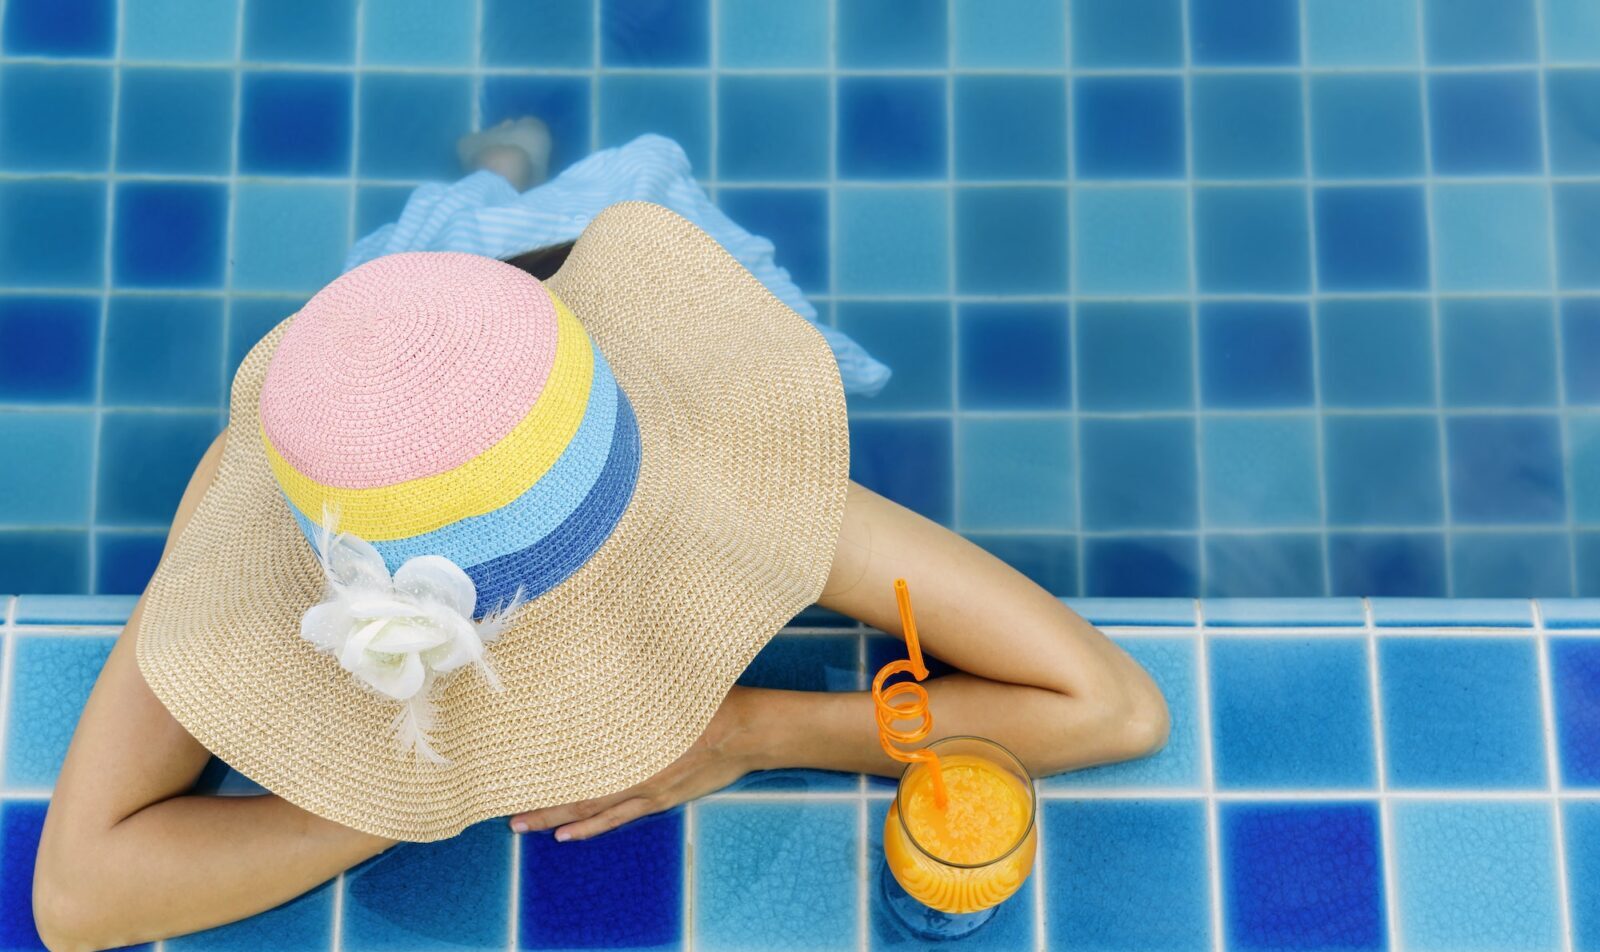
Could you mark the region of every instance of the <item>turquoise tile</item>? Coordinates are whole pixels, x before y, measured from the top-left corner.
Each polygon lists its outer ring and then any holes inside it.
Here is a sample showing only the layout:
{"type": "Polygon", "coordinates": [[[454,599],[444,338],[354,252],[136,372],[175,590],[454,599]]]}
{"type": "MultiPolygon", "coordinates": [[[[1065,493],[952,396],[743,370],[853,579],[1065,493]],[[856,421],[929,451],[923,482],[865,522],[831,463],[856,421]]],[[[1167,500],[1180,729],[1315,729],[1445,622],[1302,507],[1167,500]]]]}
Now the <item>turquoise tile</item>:
{"type": "Polygon", "coordinates": [[[834,7],[834,41],[837,64],[847,69],[938,68],[948,65],[949,42],[947,33],[950,19],[946,0],[852,0],[834,7]]]}
{"type": "Polygon", "coordinates": [[[1320,395],[1324,407],[1357,408],[1382,408],[1432,406],[1435,402],[1435,356],[1432,311],[1429,301],[1419,299],[1320,300],[1316,306],[1320,395]]]}
{"type": "MultiPolygon", "coordinates": [[[[1567,421],[1567,444],[1572,474],[1600,474],[1600,417],[1572,416],[1567,421]]],[[[1574,517],[1581,523],[1600,523],[1600,479],[1588,478],[1576,478],[1572,480],[1574,517]]]]}
{"type": "Polygon", "coordinates": [[[654,133],[674,140],[682,147],[696,176],[709,176],[711,167],[711,92],[709,78],[691,75],[603,74],[598,85],[599,109],[599,146],[606,147],[622,145],[643,134],[654,133]]]}
{"type": "Polygon", "coordinates": [[[590,68],[594,66],[595,0],[484,0],[481,45],[484,64],[493,66],[590,68]]]}
{"type": "Polygon", "coordinates": [[[1375,625],[1382,627],[1411,628],[1491,627],[1532,628],[1531,603],[1524,599],[1440,599],[1418,598],[1373,598],[1371,602],[1375,625]]]}
{"type": "Polygon", "coordinates": [[[1456,66],[1485,64],[1494,65],[1537,61],[1540,57],[1537,27],[1536,0],[1432,0],[1424,3],[1424,45],[1428,62],[1432,65],[1456,66]]]}
{"type": "Polygon", "coordinates": [[[385,0],[362,9],[362,62],[368,66],[435,66],[458,67],[474,65],[477,42],[474,0],[385,0]]]}
{"type": "Polygon", "coordinates": [[[106,319],[105,358],[101,397],[103,406],[128,406],[213,407],[221,400],[221,376],[209,371],[221,363],[223,326],[223,299],[219,297],[172,297],[145,295],[119,295],[111,298],[106,319]]]}
{"type": "Polygon", "coordinates": [[[955,22],[954,37],[954,65],[969,68],[1060,68],[1066,60],[1065,7],[1055,0],[951,0],[955,22]]]}
{"type": "Polygon", "coordinates": [[[1544,0],[1543,7],[1544,40],[1546,55],[1551,62],[1600,62],[1600,7],[1589,0],[1544,0]]]}
{"type": "Polygon", "coordinates": [[[1404,66],[1417,64],[1419,51],[1416,0],[1306,0],[1305,7],[1308,64],[1317,67],[1404,66]]]}
{"type": "Polygon", "coordinates": [[[763,0],[721,0],[718,10],[718,61],[720,66],[736,68],[802,68],[826,66],[828,57],[828,4],[823,0],[793,0],[776,4],[763,0]]]}
{"type": "Polygon", "coordinates": [[[964,419],[958,427],[957,456],[960,466],[958,524],[965,530],[1044,529],[1070,529],[1076,526],[1076,475],[1073,460],[1073,423],[1065,419],[964,419]]]}
{"type": "Polygon", "coordinates": [[[1436,264],[1439,289],[1449,291],[1498,291],[1541,290],[1551,287],[1552,263],[1548,255],[1550,219],[1546,186],[1530,184],[1439,184],[1432,189],[1436,264]]]}
{"type": "Polygon", "coordinates": [[[1556,344],[1558,334],[1553,302],[1547,298],[1446,299],[1440,306],[1441,363],[1443,372],[1443,395],[1446,405],[1461,407],[1506,407],[1553,406],[1557,400],[1556,344]]]}
{"type": "Polygon", "coordinates": [[[345,874],[341,929],[342,947],[353,952],[434,948],[505,950],[510,938],[511,830],[498,818],[474,825],[456,837],[433,843],[403,843],[345,874]]]}
{"type": "Polygon", "coordinates": [[[955,195],[956,287],[960,294],[1063,294],[1069,289],[1068,193],[1066,188],[1034,187],[958,188],[955,195]]]}
{"type": "Polygon", "coordinates": [[[1422,118],[1422,88],[1418,74],[1339,72],[1314,75],[1310,81],[1310,123],[1312,170],[1318,178],[1369,178],[1423,175],[1426,167],[1422,118]]]}
{"type": "Polygon", "coordinates": [[[836,290],[842,294],[943,294],[948,290],[949,246],[949,218],[946,192],[935,189],[852,188],[842,187],[835,190],[837,240],[834,250],[836,290]]]}
{"type": "Polygon", "coordinates": [[[1202,74],[1191,79],[1190,104],[1195,177],[1209,179],[1260,179],[1297,177],[1304,174],[1306,146],[1302,113],[1303,94],[1301,77],[1293,74],[1202,74]]]}
{"type": "Polygon", "coordinates": [[[132,0],[123,4],[122,55],[125,59],[198,62],[231,62],[235,56],[235,38],[241,0],[132,0]]]}
{"type": "Polygon", "coordinates": [[[953,90],[954,156],[956,177],[963,179],[1017,180],[1064,179],[1067,173],[1066,130],[1066,80],[1055,76],[956,75],[953,90]]]}
{"type": "Polygon", "coordinates": [[[5,753],[3,787],[10,789],[41,789],[53,786],[85,701],[115,641],[114,637],[29,635],[15,635],[11,692],[5,753]]]}
{"type": "Polygon", "coordinates": [[[1571,926],[1573,947],[1584,952],[1600,949],[1600,802],[1565,802],[1561,807],[1567,866],[1571,926]]]}
{"type": "Polygon", "coordinates": [[[1072,58],[1074,67],[1104,69],[1179,67],[1185,62],[1183,0],[1076,0],[1072,5],[1072,58]]]}
{"type": "Polygon", "coordinates": [[[1136,296],[1186,293],[1190,286],[1190,265],[1188,197],[1184,188],[1110,188],[1080,187],[1072,197],[1072,241],[1074,289],[1079,294],[1136,296]]]}
{"type": "Polygon", "coordinates": [[[1363,603],[1357,598],[1268,598],[1206,598],[1202,604],[1205,624],[1211,628],[1288,627],[1361,627],[1366,623],[1363,603]]]}
{"type": "Polygon", "coordinates": [[[1196,618],[1194,603],[1191,599],[1164,598],[1105,598],[1088,597],[1065,599],[1066,605],[1096,626],[1177,627],[1194,627],[1196,618]]]}
{"type": "Polygon", "coordinates": [[[14,462],[0,467],[0,523],[20,526],[81,525],[88,522],[94,434],[94,414],[87,412],[48,413],[0,411],[0,452],[14,462]]]}
{"type": "Polygon", "coordinates": [[[1294,293],[1308,291],[1311,279],[1309,235],[1305,190],[1297,187],[1210,187],[1197,189],[1194,200],[1197,282],[1202,293],[1294,293]]]}
{"type": "Polygon", "coordinates": [[[1117,302],[1078,302],[1074,322],[1078,409],[1092,411],[1130,411],[1189,410],[1194,403],[1192,339],[1194,318],[1187,302],[1117,302]]]}
{"type": "Polygon", "coordinates": [[[125,623],[137,600],[135,596],[41,595],[25,595],[17,600],[14,620],[17,625],[102,625],[119,627],[125,623]]]}
{"type": "Polygon", "coordinates": [[[1594,598],[1542,599],[1539,604],[1544,627],[1550,630],[1593,629],[1600,629],[1600,599],[1594,598]]]}
{"type": "Polygon", "coordinates": [[[243,290],[274,291],[314,291],[338,275],[343,262],[349,221],[350,190],[343,186],[295,185],[244,185],[238,185],[234,221],[234,287],[243,290]]]}
{"type": "Polygon", "coordinates": [[[1597,133],[1595,103],[1600,100],[1600,70],[1552,70],[1545,74],[1546,115],[1550,170],[1555,175],[1592,174],[1600,169],[1600,137],[1597,133]]]}
{"type": "Polygon", "coordinates": [[[1241,528],[1320,525],[1322,521],[1317,474],[1318,421],[1310,416],[1253,418],[1239,417],[1202,417],[1201,429],[1206,526],[1241,528]]]}

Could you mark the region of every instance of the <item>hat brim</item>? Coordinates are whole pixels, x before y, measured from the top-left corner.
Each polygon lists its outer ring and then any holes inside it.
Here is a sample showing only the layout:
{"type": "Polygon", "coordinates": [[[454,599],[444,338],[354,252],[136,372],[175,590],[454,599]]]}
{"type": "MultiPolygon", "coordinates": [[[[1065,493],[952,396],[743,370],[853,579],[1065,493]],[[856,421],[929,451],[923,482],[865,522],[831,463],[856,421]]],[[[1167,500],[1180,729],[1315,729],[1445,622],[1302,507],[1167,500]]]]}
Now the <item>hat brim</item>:
{"type": "Polygon", "coordinates": [[[490,652],[504,690],[493,691],[471,673],[453,677],[440,693],[433,742],[449,763],[429,764],[398,748],[392,723],[399,706],[369,692],[299,635],[300,617],[324,595],[320,567],[273,480],[256,427],[264,371],[290,318],[263,337],[234,377],[228,435],[214,480],[148,586],[136,652],[145,681],[179,723],[210,751],[268,790],[322,817],[378,836],[415,841],[441,840],[482,819],[616,793],[652,776],[681,756],[703,732],[741,671],[786,622],[819,596],[831,566],[848,487],[848,438],[843,391],[835,362],[819,332],[777,299],[709,236],[666,208],[637,202],[614,205],[594,219],[548,286],[584,322],[636,411],[643,453],[633,498],[610,537],[579,571],[522,610],[490,652]]]}

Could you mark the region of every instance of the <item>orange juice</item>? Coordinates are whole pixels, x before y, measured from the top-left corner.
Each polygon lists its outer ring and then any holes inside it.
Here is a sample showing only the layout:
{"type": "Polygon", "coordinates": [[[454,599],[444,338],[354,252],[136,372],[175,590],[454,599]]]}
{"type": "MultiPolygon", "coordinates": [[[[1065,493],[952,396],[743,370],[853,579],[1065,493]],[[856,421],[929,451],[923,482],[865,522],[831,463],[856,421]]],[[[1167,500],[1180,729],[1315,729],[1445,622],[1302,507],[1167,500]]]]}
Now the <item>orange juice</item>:
{"type": "Polygon", "coordinates": [[[947,805],[941,812],[935,804],[930,764],[913,765],[901,782],[899,794],[885,821],[884,846],[888,867],[906,892],[929,907],[953,914],[977,912],[996,905],[1015,893],[1031,872],[1036,846],[1032,792],[1020,776],[987,758],[972,754],[943,754],[938,761],[946,789],[947,805]]]}

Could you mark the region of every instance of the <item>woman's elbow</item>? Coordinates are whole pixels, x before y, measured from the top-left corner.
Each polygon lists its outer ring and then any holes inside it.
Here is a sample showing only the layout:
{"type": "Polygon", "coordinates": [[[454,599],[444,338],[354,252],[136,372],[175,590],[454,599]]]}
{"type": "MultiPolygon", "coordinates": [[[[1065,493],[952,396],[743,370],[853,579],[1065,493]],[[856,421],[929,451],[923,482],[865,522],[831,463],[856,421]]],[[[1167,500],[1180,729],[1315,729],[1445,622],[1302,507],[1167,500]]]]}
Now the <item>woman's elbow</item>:
{"type": "Polygon", "coordinates": [[[90,879],[83,871],[66,868],[66,864],[53,860],[41,850],[33,882],[32,903],[35,926],[42,942],[52,952],[90,952],[126,944],[108,936],[103,915],[103,907],[91,893],[90,879]]]}

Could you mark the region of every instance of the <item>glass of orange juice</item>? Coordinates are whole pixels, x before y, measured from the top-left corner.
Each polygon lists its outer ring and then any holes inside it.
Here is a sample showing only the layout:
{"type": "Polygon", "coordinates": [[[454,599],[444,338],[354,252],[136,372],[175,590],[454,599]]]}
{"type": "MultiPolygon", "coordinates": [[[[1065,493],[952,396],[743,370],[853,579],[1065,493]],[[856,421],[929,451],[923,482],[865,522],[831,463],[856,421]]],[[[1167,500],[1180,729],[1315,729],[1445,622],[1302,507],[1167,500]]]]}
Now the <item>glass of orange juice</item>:
{"type": "Polygon", "coordinates": [[[890,909],[911,932],[927,940],[966,936],[992,918],[998,905],[1015,893],[1031,873],[1035,857],[1037,803],[1032,779],[1023,764],[1000,744],[975,736],[952,736],[927,745],[937,756],[947,793],[947,809],[939,810],[934,801],[929,763],[912,763],[903,773],[883,831],[885,866],[882,876],[883,897],[890,909]]]}

